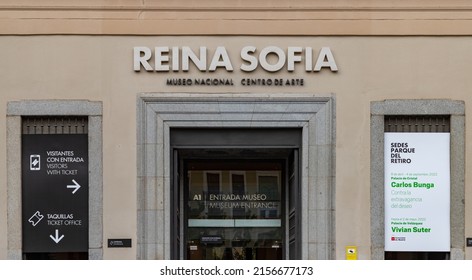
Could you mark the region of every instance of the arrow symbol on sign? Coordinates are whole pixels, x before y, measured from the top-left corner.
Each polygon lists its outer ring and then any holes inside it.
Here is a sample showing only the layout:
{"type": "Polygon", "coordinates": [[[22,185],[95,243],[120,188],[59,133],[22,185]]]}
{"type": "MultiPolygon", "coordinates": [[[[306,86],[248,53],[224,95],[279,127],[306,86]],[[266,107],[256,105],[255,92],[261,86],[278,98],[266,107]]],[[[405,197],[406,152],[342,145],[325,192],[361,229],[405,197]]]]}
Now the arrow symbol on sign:
{"type": "Polygon", "coordinates": [[[50,237],[56,244],[60,242],[64,237],[64,235],[61,235],[59,238],[59,230],[57,229],[55,229],[55,236],[51,235],[50,236],[50,237]]]}
{"type": "Polygon", "coordinates": [[[77,191],[81,186],[74,180],[71,181],[75,184],[73,185],[67,185],[67,188],[73,188],[74,190],[73,189],[72,194],[75,194],[77,191]]]}

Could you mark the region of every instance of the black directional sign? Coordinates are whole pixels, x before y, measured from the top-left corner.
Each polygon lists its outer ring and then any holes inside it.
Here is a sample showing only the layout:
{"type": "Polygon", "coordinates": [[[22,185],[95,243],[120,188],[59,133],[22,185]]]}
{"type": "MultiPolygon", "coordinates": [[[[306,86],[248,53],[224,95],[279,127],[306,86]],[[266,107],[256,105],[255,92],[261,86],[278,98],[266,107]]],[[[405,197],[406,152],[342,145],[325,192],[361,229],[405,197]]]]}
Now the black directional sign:
{"type": "Polygon", "coordinates": [[[23,252],[27,253],[40,252],[88,252],[88,196],[89,192],[88,171],[88,136],[84,134],[64,134],[48,135],[43,134],[39,135],[22,135],[22,198],[23,252]]]}

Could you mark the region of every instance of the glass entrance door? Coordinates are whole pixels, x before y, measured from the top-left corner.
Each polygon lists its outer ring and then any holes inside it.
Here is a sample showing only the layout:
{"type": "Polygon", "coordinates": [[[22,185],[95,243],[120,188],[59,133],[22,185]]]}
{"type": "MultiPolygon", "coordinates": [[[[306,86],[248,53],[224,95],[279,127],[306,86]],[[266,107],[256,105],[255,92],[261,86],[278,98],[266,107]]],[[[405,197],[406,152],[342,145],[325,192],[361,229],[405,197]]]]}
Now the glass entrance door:
{"type": "Polygon", "coordinates": [[[224,160],[186,160],[185,167],[186,179],[184,183],[184,234],[186,258],[193,260],[229,260],[283,259],[285,234],[284,219],[285,211],[283,198],[285,177],[283,161],[271,160],[248,160],[242,161],[226,159],[224,160]]]}

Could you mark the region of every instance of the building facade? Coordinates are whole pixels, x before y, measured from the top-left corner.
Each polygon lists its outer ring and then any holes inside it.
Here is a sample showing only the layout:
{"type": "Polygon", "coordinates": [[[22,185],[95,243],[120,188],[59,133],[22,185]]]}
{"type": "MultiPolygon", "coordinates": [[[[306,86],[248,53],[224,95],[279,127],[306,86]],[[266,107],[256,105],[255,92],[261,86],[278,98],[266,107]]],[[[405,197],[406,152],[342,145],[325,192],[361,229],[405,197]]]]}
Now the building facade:
{"type": "Polygon", "coordinates": [[[0,148],[0,259],[347,259],[472,259],[467,240],[472,236],[472,224],[466,219],[470,213],[467,163],[472,156],[467,140],[467,105],[471,102],[472,44],[472,5],[466,1],[266,1],[111,1],[0,1],[0,148]]]}

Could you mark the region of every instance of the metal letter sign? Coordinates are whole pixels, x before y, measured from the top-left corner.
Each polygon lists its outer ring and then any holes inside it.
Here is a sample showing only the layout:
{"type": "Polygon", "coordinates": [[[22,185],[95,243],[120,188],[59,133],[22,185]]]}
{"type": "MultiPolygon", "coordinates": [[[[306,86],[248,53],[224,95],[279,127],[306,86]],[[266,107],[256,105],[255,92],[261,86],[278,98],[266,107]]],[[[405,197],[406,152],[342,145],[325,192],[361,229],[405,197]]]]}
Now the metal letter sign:
{"type": "Polygon", "coordinates": [[[27,253],[40,252],[84,252],[88,251],[88,146],[88,134],[59,134],[53,135],[38,134],[34,135],[22,135],[22,202],[23,252],[27,253]]]}

